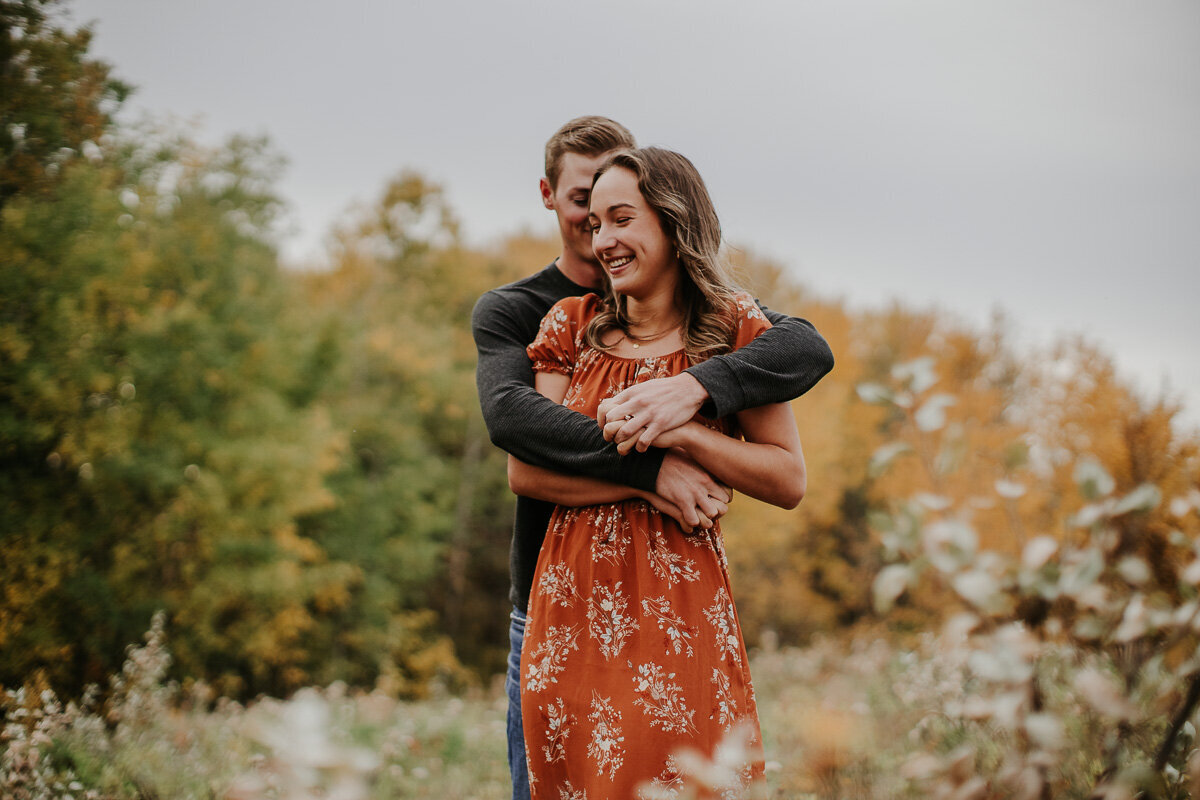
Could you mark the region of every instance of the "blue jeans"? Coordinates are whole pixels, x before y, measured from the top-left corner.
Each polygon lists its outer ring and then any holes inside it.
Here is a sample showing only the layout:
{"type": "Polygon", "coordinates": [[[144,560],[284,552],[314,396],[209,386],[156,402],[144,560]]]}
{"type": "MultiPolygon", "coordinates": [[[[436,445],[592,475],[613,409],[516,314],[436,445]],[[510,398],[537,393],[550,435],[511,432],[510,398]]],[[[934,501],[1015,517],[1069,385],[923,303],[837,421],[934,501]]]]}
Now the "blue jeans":
{"type": "Polygon", "coordinates": [[[510,617],[510,650],[506,682],[506,690],[509,702],[507,716],[508,757],[513,789],[512,800],[529,800],[530,792],[521,713],[520,678],[520,662],[526,622],[526,615],[515,607],[510,617]]]}

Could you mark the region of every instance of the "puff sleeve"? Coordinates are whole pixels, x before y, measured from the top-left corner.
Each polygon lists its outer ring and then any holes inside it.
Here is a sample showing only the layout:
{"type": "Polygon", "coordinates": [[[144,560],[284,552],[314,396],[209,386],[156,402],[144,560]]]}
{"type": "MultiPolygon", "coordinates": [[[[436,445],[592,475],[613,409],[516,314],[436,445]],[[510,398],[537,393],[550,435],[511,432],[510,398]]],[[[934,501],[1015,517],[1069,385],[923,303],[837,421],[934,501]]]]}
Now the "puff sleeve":
{"type": "Polygon", "coordinates": [[[739,293],[736,299],[737,308],[736,313],[737,327],[733,350],[737,350],[747,345],[773,326],[771,324],[751,295],[744,293],[739,293]]]}
{"type": "Polygon", "coordinates": [[[534,372],[553,372],[571,376],[573,372],[577,357],[582,345],[582,338],[587,323],[595,313],[596,295],[586,295],[582,297],[568,297],[556,303],[541,321],[538,335],[526,349],[534,372]]]}

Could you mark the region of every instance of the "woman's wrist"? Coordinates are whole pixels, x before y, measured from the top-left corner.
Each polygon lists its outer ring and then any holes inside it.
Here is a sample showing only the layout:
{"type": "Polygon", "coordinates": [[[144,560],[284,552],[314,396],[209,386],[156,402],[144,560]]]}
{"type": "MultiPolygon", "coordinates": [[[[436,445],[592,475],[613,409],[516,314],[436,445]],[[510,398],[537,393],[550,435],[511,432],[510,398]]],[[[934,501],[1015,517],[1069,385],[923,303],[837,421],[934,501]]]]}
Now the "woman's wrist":
{"type": "Polygon", "coordinates": [[[663,434],[655,441],[655,445],[667,448],[676,448],[690,454],[695,445],[698,429],[703,427],[699,422],[690,421],[681,426],[663,434]]]}

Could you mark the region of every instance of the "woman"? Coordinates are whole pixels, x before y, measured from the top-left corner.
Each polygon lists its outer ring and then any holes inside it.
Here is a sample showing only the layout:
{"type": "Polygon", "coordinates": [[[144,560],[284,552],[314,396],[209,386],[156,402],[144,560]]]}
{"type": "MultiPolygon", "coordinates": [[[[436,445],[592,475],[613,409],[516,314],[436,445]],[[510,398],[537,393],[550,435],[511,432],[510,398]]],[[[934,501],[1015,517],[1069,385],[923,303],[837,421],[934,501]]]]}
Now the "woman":
{"type": "MultiPolygon", "coordinates": [[[[558,503],[539,556],[522,661],[522,709],[533,798],[635,798],[644,784],[670,790],[681,783],[672,754],[685,745],[708,754],[733,725],[747,725],[758,742],[758,721],[746,654],[732,600],[719,525],[685,535],[673,518],[677,513],[661,497],[592,479],[564,476],[510,460],[510,486],[518,493],[558,503]]],[[[594,251],[607,272],[604,294],[565,299],[551,309],[529,351],[541,394],[594,417],[601,402],[634,383],[678,373],[697,361],[744,345],[770,326],[750,297],[733,288],[718,256],[721,230],[705,185],[689,160],[668,150],[647,148],[614,154],[597,172],[589,202],[594,251]]],[[[681,448],[724,485],[789,509],[800,501],[807,481],[799,438],[789,406],[780,403],[740,413],[735,420],[695,421],[659,437],[655,445],[681,448]]],[[[746,783],[762,772],[761,760],[745,769],[746,783]]]]}

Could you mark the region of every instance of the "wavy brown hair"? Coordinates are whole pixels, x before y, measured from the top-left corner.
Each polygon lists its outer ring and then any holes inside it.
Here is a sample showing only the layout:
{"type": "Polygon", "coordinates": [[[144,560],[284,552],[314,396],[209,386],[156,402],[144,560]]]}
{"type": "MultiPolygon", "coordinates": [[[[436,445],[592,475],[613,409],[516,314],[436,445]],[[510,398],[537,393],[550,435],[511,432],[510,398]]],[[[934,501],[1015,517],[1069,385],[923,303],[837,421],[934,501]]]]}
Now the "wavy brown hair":
{"type": "MultiPolygon", "coordinates": [[[[721,228],[714,206],[705,184],[692,162],[681,154],[661,148],[648,147],[619,151],[608,158],[596,172],[593,183],[611,168],[624,168],[635,174],[641,195],[654,211],[678,255],[684,278],[679,285],[682,294],[684,351],[692,363],[730,351],[736,334],[736,295],[739,290],[732,280],[726,263],[720,255],[721,228]]],[[[585,329],[585,339],[590,346],[605,352],[613,348],[603,344],[604,335],[618,329],[628,338],[637,339],[630,334],[626,297],[614,292],[606,272],[602,289],[602,308],[585,329]]]]}

